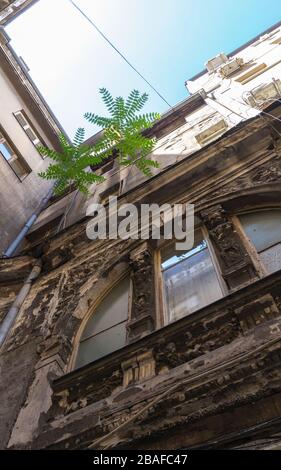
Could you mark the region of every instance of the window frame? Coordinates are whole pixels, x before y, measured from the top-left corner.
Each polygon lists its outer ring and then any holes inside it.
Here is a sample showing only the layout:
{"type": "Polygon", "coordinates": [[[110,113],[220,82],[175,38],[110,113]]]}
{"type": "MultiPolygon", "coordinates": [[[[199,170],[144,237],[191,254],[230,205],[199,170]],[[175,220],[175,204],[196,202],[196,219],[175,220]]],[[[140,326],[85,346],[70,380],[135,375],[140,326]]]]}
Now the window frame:
{"type": "MultiPolygon", "coordinates": [[[[176,241],[174,238],[171,240],[161,240],[157,248],[155,255],[155,293],[156,315],[156,328],[160,328],[170,324],[168,308],[165,290],[165,286],[161,258],[161,250],[166,246],[176,241]]],[[[194,231],[200,229],[202,233],[202,236],[206,243],[206,248],[208,251],[222,294],[222,298],[226,296],[229,292],[226,283],[223,278],[217,257],[216,257],[214,248],[210,239],[208,231],[204,224],[200,224],[194,227],[194,231]]],[[[195,314],[198,311],[206,306],[203,306],[187,315],[188,316],[195,314]]]]}
{"type": "Polygon", "coordinates": [[[259,276],[262,278],[269,275],[275,273],[268,271],[261,258],[259,253],[262,253],[268,249],[272,247],[277,245],[278,243],[272,245],[265,249],[258,252],[255,246],[250,237],[248,237],[245,231],[242,223],[240,220],[240,216],[250,214],[261,212],[277,210],[281,210],[281,206],[273,206],[269,207],[263,207],[253,208],[250,210],[243,211],[239,211],[233,218],[235,220],[235,224],[240,235],[248,251],[259,276]]]}
{"type": "Polygon", "coordinates": [[[37,131],[31,120],[23,109],[13,112],[13,115],[19,125],[23,131],[26,136],[32,144],[37,151],[41,158],[44,160],[46,157],[42,156],[38,149],[38,146],[48,147],[45,141],[41,138],[41,134],[37,132],[37,131]],[[38,144],[35,144],[33,140],[31,138],[26,131],[27,129],[21,123],[17,116],[21,114],[23,118],[27,123],[28,127],[33,133],[35,135],[39,142],[38,144]]]}
{"type": "MultiPolygon", "coordinates": [[[[104,356],[103,356],[84,365],[84,366],[76,367],[77,358],[78,356],[79,348],[84,331],[89,320],[94,315],[96,310],[100,305],[103,301],[118,284],[128,277],[129,281],[128,301],[128,305],[126,327],[126,341],[124,346],[128,345],[128,331],[127,326],[131,320],[132,312],[133,290],[133,286],[131,274],[129,267],[126,270],[105,288],[96,298],[91,306],[86,313],[80,325],[75,337],[74,345],[67,369],[68,372],[70,372],[86,366],[98,360],[102,360],[104,356]]],[[[112,353],[117,352],[118,351],[112,351],[112,353]]]]}
{"type": "Polygon", "coordinates": [[[6,163],[13,172],[19,181],[22,182],[29,176],[32,171],[31,167],[29,165],[21,154],[16,146],[12,141],[5,130],[1,124],[0,125],[0,134],[2,134],[3,138],[7,143],[19,161],[26,170],[26,174],[23,175],[23,177],[20,177],[9,162],[4,156],[0,150],[0,152],[1,156],[6,163]]]}

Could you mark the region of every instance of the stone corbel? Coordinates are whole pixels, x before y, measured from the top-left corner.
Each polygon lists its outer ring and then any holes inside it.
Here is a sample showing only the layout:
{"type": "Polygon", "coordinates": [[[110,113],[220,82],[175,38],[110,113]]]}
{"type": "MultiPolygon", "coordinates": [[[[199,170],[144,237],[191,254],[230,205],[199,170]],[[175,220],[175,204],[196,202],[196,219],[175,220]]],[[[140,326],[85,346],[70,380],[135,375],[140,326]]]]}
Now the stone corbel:
{"type": "Polygon", "coordinates": [[[122,363],[121,365],[123,372],[123,386],[126,387],[129,385],[142,381],[155,376],[155,361],[152,350],[148,350],[130,358],[122,363]]]}
{"type": "Polygon", "coordinates": [[[229,289],[234,290],[255,280],[258,278],[257,272],[247,251],[241,239],[235,229],[230,218],[221,205],[216,205],[201,212],[201,217],[207,228],[214,246],[220,266],[222,274],[229,289]]]}
{"type": "Polygon", "coordinates": [[[63,372],[65,368],[65,364],[71,350],[71,343],[69,339],[63,335],[51,335],[46,338],[39,344],[37,352],[38,352],[40,356],[40,360],[36,368],[40,368],[52,362],[57,362],[60,366],[63,372]]]}
{"type": "Polygon", "coordinates": [[[234,310],[241,326],[243,333],[246,333],[253,328],[264,323],[280,316],[278,308],[272,295],[269,293],[262,296],[234,310]]]}
{"type": "Polygon", "coordinates": [[[138,339],[152,332],[155,326],[155,293],[154,276],[153,253],[148,243],[146,241],[130,253],[130,265],[132,274],[133,290],[131,317],[127,325],[128,331],[129,341],[138,339]]]}

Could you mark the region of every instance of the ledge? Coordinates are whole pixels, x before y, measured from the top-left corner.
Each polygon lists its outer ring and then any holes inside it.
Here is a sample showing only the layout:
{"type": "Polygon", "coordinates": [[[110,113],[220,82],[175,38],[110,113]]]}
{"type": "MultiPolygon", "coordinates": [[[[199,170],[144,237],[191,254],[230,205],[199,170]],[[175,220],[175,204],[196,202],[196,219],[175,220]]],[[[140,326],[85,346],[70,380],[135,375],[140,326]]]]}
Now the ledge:
{"type": "MultiPolygon", "coordinates": [[[[99,377],[104,377],[110,374],[115,370],[120,368],[121,363],[138,352],[154,348],[157,343],[167,344],[174,340],[175,337],[180,338],[190,330],[190,326],[198,324],[203,320],[207,323],[212,321],[214,315],[222,314],[225,318],[221,318],[220,323],[227,319],[234,314],[234,309],[240,310],[246,305],[264,296],[269,293],[271,289],[280,288],[281,280],[281,270],[252,283],[187,316],[151,333],[147,336],[141,339],[127,345],[123,348],[78,369],[64,375],[53,382],[53,389],[55,393],[70,387],[74,387],[80,384],[84,381],[88,382],[90,377],[95,377],[95,381],[98,381],[99,377]]],[[[237,322],[239,321],[237,314],[237,322]]]]}

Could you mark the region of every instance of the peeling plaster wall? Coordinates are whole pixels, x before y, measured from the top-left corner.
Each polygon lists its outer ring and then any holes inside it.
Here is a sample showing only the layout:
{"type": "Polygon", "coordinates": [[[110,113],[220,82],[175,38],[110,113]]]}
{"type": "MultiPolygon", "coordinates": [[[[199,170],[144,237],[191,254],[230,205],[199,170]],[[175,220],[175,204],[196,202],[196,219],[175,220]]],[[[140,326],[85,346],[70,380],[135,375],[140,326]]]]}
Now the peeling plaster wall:
{"type": "Polygon", "coordinates": [[[150,241],[128,240],[88,240],[83,215],[87,202],[98,201],[102,191],[110,189],[108,183],[93,194],[89,200],[77,199],[74,212],[59,233],[47,231],[44,240],[44,228],[73,201],[73,193],[44,210],[32,232],[28,255],[0,261],[0,312],[2,318],[39,252],[43,266],[42,273],[33,286],[0,353],[0,359],[4,379],[0,388],[0,401],[3,405],[0,423],[1,446],[5,448],[56,449],[117,448],[151,449],[172,448],[271,448],[275,433],[280,433],[281,391],[281,275],[280,271],[267,275],[260,265],[257,254],[241,230],[236,216],[240,211],[272,206],[281,207],[281,146],[280,105],[276,103],[266,109],[278,119],[264,119],[255,112],[251,119],[232,122],[227,131],[201,146],[195,138],[196,126],[213,116],[214,111],[199,102],[199,109],[195,109],[174,129],[174,113],[166,119],[167,133],[162,126],[154,156],[165,163],[152,180],[144,181],[132,168],[126,176],[124,190],[119,196],[119,202],[194,203],[197,216],[207,231],[220,275],[225,288],[225,297],[164,327],[161,271],[157,262],[159,245],[150,241]],[[73,370],[80,335],[87,320],[101,300],[122,277],[129,274],[132,282],[131,307],[127,324],[128,340],[125,347],[77,370],[73,370]],[[40,251],[31,244],[39,245],[40,251]]]}
{"type": "Polygon", "coordinates": [[[0,410],[0,449],[6,448],[9,440],[12,427],[16,420],[20,409],[24,404],[30,384],[34,376],[34,370],[37,359],[36,354],[36,344],[34,340],[28,342],[16,349],[8,351],[0,356],[0,373],[1,377],[0,386],[1,405],[0,410]]]}
{"type": "MultiPolygon", "coordinates": [[[[131,192],[131,201],[153,198],[154,202],[192,200],[213,241],[222,275],[228,287],[228,296],[207,307],[161,329],[157,317],[155,301],[159,294],[154,263],[155,246],[136,240],[106,240],[90,241],[86,234],[86,221],[80,221],[50,239],[42,248],[43,273],[33,286],[0,355],[4,379],[0,395],[3,416],[0,422],[1,447],[14,448],[85,448],[94,441],[104,440],[96,447],[157,448],[170,447],[211,445],[212,439],[221,439],[231,432],[228,445],[233,447],[242,432],[276,418],[276,410],[281,409],[280,388],[280,317],[281,313],[280,286],[280,271],[265,278],[257,272],[247,245],[237,230],[231,215],[243,207],[266,202],[280,205],[281,143],[264,120],[258,118],[245,123],[233,133],[201,151],[193,161],[183,160],[179,166],[172,166],[150,184],[131,192]],[[100,300],[114,284],[129,271],[133,286],[132,308],[128,322],[128,344],[121,350],[77,370],[72,369],[79,335],[88,317],[100,300]],[[118,426],[132,420],[121,433],[118,426]]],[[[14,260],[2,260],[0,264],[0,292],[16,292],[20,280],[25,278],[34,260],[31,250],[30,257],[18,257],[14,260]]]]}

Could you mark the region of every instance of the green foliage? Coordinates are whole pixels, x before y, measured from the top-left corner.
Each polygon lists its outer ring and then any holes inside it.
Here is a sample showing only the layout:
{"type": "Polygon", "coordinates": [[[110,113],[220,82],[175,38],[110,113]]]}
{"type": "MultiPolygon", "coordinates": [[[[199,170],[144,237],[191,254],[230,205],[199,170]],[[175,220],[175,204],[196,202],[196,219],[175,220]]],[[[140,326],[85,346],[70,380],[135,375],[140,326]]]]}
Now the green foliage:
{"type": "Polygon", "coordinates": [[[60,139],[61,153],[51,149],[43,147],[39,147],[38,150],[43,156],[48,157],[55,161],[55,163],[51,163],[46,171],[38,174],[43,178],[49,180],[57,180],[55,188],[55,193],[60,194],[71,184],[74,183],[79,191],[87,193],[89,185],[93,183],[99,183],[105,180],[103,177],[97,175],[89,170],[89,165],[95,165],[102,162],[102,156],[92,154],[92,148],[89,146],[81,145],[84,139],[85,129],[79,128],[76,132],[72,146],[62,134],[59,138],[60,139]]]}
{"type": "Polygon", "coordinates": [[[148,100],[148,94],[142,94],[137,90],[133,90],[126,101],[121,96],[114,99],[107,89],[103,88],[100,91],[103,101],[109,113],[110,117],[102,117],[92,113],[86,113],[85,118],[90,122],[104,128],[104,135],[103,142],[105,150],[112,149],[114,146],[118,151],[118,159],[120,165],[134,165],[142,171],[145,175],[150,176],[152,167],[158,167],[158,163],[147,157],[152,151],[155,145],[155,140],[144,136],[142,132],[147,129],[151,128],[154,122],[161,117],[156,113],[149,113],[140,115],[136,113],[141,110],[148,100]]]}
{"type": "Polygon", "coordinates": [[[60,136],[61,153],[45,148],[40,148],[41,155],[50,157],[55,163],[50,164],[47,170],[39,175],[46,179],[54,179],[58,181],[55,191],[60,194],[69,184],[74,183],[81,192],[87,193],[89,184],[101,182],[105,179],[90,170],[90,165],[97,165],[109,157],[112,153],[113,149],[117,150],[119,164],[123,166],[134,165],[147,176],[153,175],[151,169],[158,167],[158,163],[148,157],[155,145],[155,140],[143,135],[143,131],[152,127],[153,123],[161,117],[157,113],[137,114],[148,100],[148,95],[135,90],[132,91],[126,101],[121,97],[113,98],[107,89],[103,88],[99,91],[109,114],[108,117],[100,116],[93,113],[86,113],[85,117],[89,122],[102,128],[103,132],[100,140],[92,146],[83,145],[85,130],[81,128],[77,130],[72,145],[68,143],[64,136],[60,136]]]}

